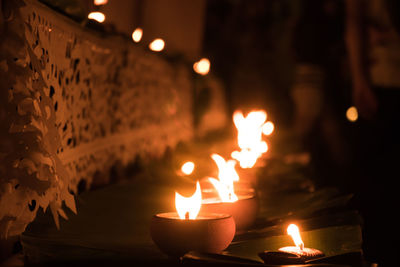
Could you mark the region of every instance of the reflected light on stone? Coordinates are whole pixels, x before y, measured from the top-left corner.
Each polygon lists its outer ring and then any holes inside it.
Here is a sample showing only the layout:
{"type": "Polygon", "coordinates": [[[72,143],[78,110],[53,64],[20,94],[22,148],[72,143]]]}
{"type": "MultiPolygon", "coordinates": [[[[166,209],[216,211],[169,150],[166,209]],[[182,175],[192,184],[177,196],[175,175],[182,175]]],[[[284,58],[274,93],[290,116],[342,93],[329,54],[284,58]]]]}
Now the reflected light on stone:
{"type": "Polygon", "coordinates": [[[154,40],[149,44],[150,51],[151,50],[157,52],[159,52],[163,50],[165,45],[165,43],[163,39],[159,38],[158,38],[154,40]]]}
{"type": "Polygon", "coordinates": [[[132,36],[133,41],[137,43],[141,41],[143,33],[143,30],[141,28],[137,28],[133,31],[132,36]]]}
{"type": "Polygon", "coordinates": [[[358,112],[356,107],[352,106],[348,108],[346,112],[346,117],[350,122],[354,122],[357,121],[358,117],[358,112]]]}
{"type": "Polygon", "coordinates": [[[103,13],[99,12],[92,12],[88,14],[88,18],[94,20],[95,20],[100,23],[104,22],[105,20],[105,15],[103,13]]]}

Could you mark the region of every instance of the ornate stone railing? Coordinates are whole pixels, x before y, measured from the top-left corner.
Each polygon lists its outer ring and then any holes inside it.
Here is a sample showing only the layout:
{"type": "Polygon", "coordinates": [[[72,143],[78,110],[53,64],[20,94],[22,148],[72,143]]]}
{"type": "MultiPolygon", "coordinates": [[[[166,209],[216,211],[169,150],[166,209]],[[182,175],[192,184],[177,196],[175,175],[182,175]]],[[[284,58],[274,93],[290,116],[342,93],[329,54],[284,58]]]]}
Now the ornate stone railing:
{"type": "Polygon", "coordinates": [[[106,36],[87,29],[60,14],[33,0],[18,1],[1,0],[2,12],[0,19],[0,166],[0,233],[2,238],[20,234],[34,218],[39,208],[51,209],[55,222],[59,224],[58,216],[67,217],[62,207],[64,202],[67,207],[76,212],[73,193],[77,191],[77,185],[83,179],[89,187],[95,180],[95,172],[108,173],[114,164],[127,165],[138,155],[149,158],[162,155],[167,147],[174,147],[178,142],[191,139],[193,135],[192,95],[193,87],[189,69],[182,64],[172,64],[158,55],[145,50],[118,36],[106,36]]]}

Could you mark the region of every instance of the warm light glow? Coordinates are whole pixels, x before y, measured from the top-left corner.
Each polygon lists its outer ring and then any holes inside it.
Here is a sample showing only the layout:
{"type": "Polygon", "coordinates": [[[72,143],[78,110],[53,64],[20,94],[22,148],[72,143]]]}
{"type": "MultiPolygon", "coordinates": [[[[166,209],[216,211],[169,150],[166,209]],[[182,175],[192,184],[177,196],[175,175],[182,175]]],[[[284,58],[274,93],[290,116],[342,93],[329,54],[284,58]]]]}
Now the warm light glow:
{"type": "Polygon", "coordinates": [[[163,39],[159,38],[158,38],[154,40],[149,44],[149,46],[150,50],[158,52],[163,50],[165,45],[165,43],[163,39]]]}
{"type": "Polygon", "coordinates": [[[193,162],[189,161],[187,162],[186,162],[182,165],[181,170],[183,174],[188,175],[192,174],[193,171],[195,167],[195,164],[193,162]]]}
{"type": "Polygon", "coordinates": [[[275,127],[273,123],[270,121],[269,121],[264,124],[263,123],[262,129],[262,133],[265,135],[271,135],[273,132],[275,127]]]}
{"type": "Polygon", "coordinates": [[[353,122],[357,121],[358,117],[358,112],[356,107],[352,106],[347,109],[346,114],[347,119],[351,122],[353,122]]]}
{"type": "Polygon", "coordinates": [[[208,73],[210,69],[210,62],[207,58],[203,58],[197,62],[194,63],[193,68],[195,72],[199,74],[204,75],[208,74],[208,73]]]}
{"type": "Polygon", "coordinates": [[[108,3],[108,0],[94,0],[94,5],[100,6],[98,5],[104,5],[108,3]]]}
{"type": "MultiPolygon", "coordinates": [[[[266,142],[262,140],[263,128],[266,123],[267,116],[266,111],[260,110],[258,111],[251,111],[245,118],[241,111],[235,111],[233,115],[233,120],[236,127],[238,131],[238,145],[241,149],[241,151],[235,151],[231,153],[232,158],[238,160],[242,168],[250,168],[254,166],[258,158],[264,153],[268,151],[268,146],[266,142]]],[[[265,127],[270,127],[269,124],[265,127]]]]}
{"type": "Polygon", "coordinates": [[[180,195],[179,193],[175,192],[175,204],[177,212],[181,220],[182,219],[196,219],[201,207],[201,203],[202,199],[201,190],[199,182],[197,182],[196,185],[196,190],[194,194],[190,197],[187,198],[180,195]]]}
{"type": "Polygon", "coordinates": [[[104,22],[105,20],[105,15],[103,13],[99,12],[92,12],[88,14],[88,18],[94,20],[95,20],[100,23],[104,22]]]}
{"type": "Polygon", "coordinates": [[[291,236],[296,246],[297,247],[301,249],[301,250],[304,249],[304,244],[301,238],[299,228],[294,224],[290,224],[287,229],[287,234],[291,236]]]}
{"type": "Polygon", "coordinates": [[[143,35],[143,30],[141,28],[137,28],[133,31],[132,36],[133,41],[137,43],[140,42],[141,39],[143,35]]]}
{"type": "Polygon", "coordinates": [[[218,154],[212,154],[211,156],[217,165],[219,171],[218,176],[219,180],[213,178],[209,178],[209,181],[213,184],[219,195],[222,202],[234,202],[238,200],[238,198],[234,192],[234,188],[233,181],[239,181],[239,176],[235,169],[236,162],[233,160],[224,161],[226,160],[218,154]]]}

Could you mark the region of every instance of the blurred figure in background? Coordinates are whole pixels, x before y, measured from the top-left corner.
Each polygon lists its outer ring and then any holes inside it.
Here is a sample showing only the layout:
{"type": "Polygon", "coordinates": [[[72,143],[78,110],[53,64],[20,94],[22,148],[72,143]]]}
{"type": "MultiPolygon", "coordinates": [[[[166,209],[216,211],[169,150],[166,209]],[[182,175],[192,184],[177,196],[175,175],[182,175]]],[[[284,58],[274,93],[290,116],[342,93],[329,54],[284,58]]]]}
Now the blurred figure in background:
{"type": "Polygon", "coordinates": [[[316,183],[326,184],[333,183],[345,183],[345,177],[340,173],[350,162],[350,152],[345,142],[340,116],[344,115],[345,101],[345,87],[344,66],[345,54],[344,31],[344,2],[339,0],[310,0],[299,2],[302,4],[300,14],[293,32],[293,46],[296,65],[294,82],[290,92],[294,105],[293,131],[295,140],[300,142],[300,151],[311,151],[311,158],[313,165],[316,169],[316,183]]]}
{"type": "Polygon", "coordinates": [[[357,193],[357,203],[364,218],[363,238],[364,242],[364,251],[368,260],[378,263],[383,266],[392,261],[397,253],[393,250],[399,237],[397,227],[395,212],[392,208],[392,204],[400,201],[394,197],[398,194],[395,184],[398,177],[398,164],[400,144],[400,133],[398,125],[400,118],[400,58],[399,11],[399,1],[391,0],[346,0],[346,37],[352,80],[352,94],[354,103],[358,109],[361,116],[358,126],[358,156],[361,172],[359,179],[355,181],[357,193]]]}

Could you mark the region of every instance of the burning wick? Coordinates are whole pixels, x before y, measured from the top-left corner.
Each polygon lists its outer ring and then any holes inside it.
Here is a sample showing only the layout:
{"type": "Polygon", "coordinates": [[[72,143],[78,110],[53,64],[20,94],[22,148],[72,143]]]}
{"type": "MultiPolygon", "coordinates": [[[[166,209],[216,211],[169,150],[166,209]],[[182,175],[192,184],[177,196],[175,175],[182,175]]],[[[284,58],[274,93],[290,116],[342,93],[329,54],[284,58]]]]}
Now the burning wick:
{"type": "Polygon", "coordinates": [[[101,23],[105,21],[105,15],[103,13],[99,12],[92,12],[88,14],[88,18],[92,20],[96,20],[97,22],[101,23]]]}
{"type": "Polygon", "coordinates": [[[195,166],[195,164],[193,162],[189,161],[183,164],[181,168],[181,172],[185,175],[189,175],[193,173],[195,166]]]}
{"type": "Polygon", "coordinates": [[[134,42],[138,43],[142,39],[143,31],[141,28],[137,28],[133,31],[132,36],[132,38],[134,42]]]}
{"type": "Polygon", "coordinates": [[[151,50],[157,52],[159,52],[163,50],[165,45],[165,43],[163,39],[159,38],[158,38],[154,40],[149,44],[150,51],[151,50]]]}
{"type": "Polygon", "coordinates": [[[295,246],[289,246],[280,248],[279,251],[284,252],[291,254],[294,254],[302,258],[304,261],[324,256],[324,254],[319,250],[311,248],[307,248],[305,247],[300,234],[299,229],[295,224],[290,224],[287,229],[287,233],[292,237],[293,241],[295,244],[295,246]]]}

